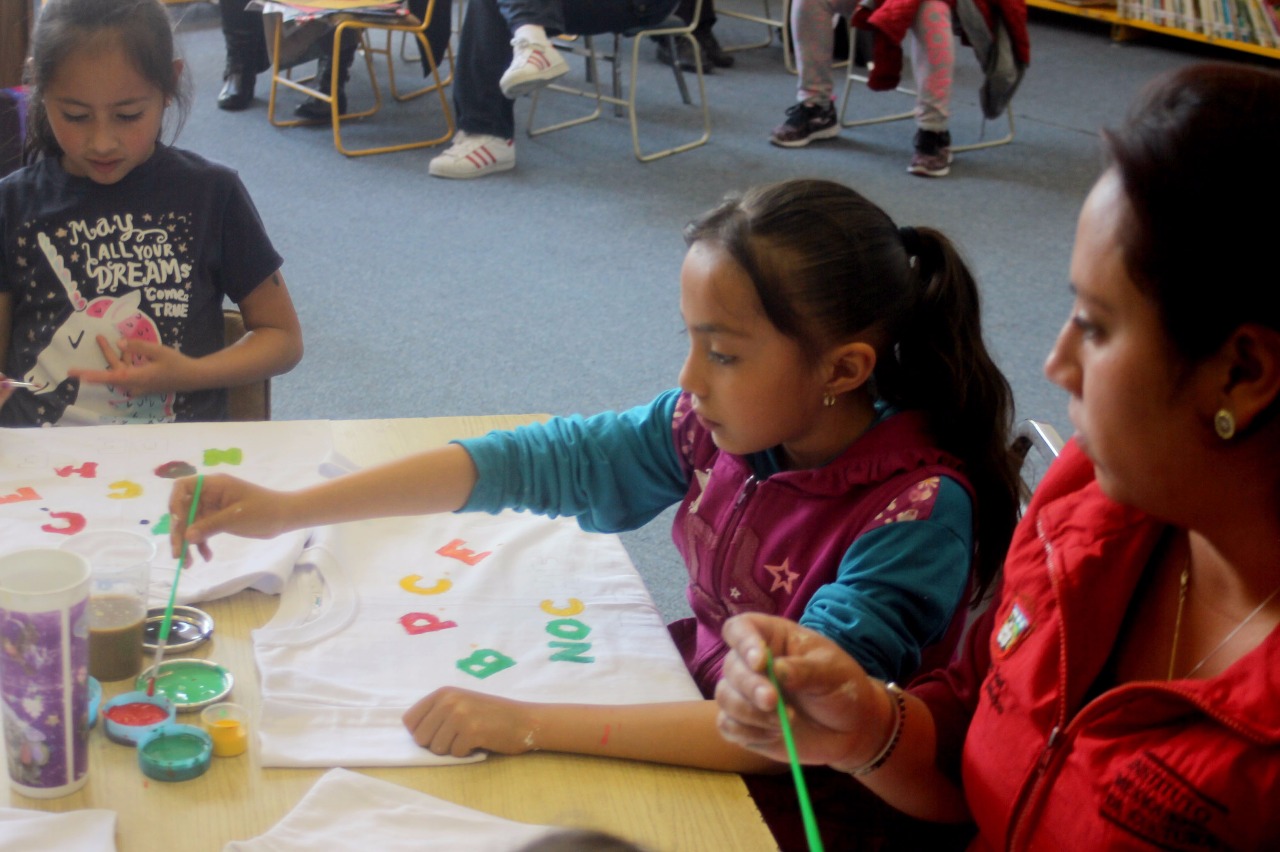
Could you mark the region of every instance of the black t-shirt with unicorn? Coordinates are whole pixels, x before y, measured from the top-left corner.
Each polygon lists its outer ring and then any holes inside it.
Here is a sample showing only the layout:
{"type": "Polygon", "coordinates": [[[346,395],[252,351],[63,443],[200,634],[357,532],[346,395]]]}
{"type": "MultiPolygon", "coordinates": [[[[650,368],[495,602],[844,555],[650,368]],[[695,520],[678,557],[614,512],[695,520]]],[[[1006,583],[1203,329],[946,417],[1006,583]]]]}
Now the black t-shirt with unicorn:
{"type": "Polygon", "coordinates": [[[225,420],[225,390],[128,396],[121,389],[67,378],[69,368],[104,369],[107,365],[96,339],[101,335],[112,342],[125,338],[163,343],[195,358],[219,350],[224,342],[222,307],[225,296],[237,303],[282,266],[251,200],[235,171],[189,152],[158,144],[155,154],[113,186],[66,174],[56,158],[46,158],[0,181],[0,291],[11,295],[13,321],[4,374],[37,384],[33,390],[18,389],[0,411],[0,426],[225,420]]]}

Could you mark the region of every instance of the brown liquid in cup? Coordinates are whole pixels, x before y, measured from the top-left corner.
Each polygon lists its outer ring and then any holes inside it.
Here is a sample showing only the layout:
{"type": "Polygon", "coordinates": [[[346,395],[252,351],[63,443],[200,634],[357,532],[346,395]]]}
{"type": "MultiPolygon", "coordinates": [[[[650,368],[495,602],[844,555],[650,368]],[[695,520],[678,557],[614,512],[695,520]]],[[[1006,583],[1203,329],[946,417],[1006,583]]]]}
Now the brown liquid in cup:
{"type": "Polygon", "coordinates": [[[138,598],[120,595],[91,596],[90,602],[89,673],[100,681],[117,681],[137,675],[141,669],[145,609],[138,598]]]}

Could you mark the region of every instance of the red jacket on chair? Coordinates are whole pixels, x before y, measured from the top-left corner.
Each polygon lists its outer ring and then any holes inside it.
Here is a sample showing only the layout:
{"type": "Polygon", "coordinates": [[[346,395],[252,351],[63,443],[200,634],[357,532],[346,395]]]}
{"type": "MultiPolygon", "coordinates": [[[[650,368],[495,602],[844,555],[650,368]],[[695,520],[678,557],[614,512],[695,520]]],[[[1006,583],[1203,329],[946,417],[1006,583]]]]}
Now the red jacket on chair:
{"type": "MultiPolygon", "coordinates": [[[[1009,104],[1030,60],[1030,51],[1025,0],[946,0],[952,8],[953,24],[963,37],[965,42],[973,47],[984,74],[984,81],[980,94],[984,115],[989,119],[998,117],[1009,104]]],[[[898,46],[905,39],[917,16],[922,0],[884,0],[876,8],[874,0],[864,1],[863,5],[876,9],[868,15],[860,8],[854,17],[854,25],[869,28],[893,44],[898,46]]],[[[873,89],[893,87],[873,84],[873,89]]]]}

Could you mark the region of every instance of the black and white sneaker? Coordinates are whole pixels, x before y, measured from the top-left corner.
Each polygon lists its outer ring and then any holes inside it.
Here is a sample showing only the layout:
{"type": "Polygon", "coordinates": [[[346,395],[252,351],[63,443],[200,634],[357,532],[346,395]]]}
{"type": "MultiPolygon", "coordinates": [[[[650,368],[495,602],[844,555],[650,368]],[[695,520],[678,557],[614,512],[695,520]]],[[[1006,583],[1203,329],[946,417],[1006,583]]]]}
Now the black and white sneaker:
{"type": "Polygon", "coordinates": [[[840,132],[839,120],[833,103],[829,100],[824,104],[806,102],[796,103],[786,111],[786,121],[772,131],[771,143],[783,147],[794,148],[807,146],[811,141],[835,138],[840,132]]]}
{"type": "Polygon", "coordinates": [[[942,177],[947,175],[952,161],[951,138],[949,131],[936,132],[921,129],[917,131],[914,142],[915,150],[908,172],[915,175],[929,177],[942,177]]]}

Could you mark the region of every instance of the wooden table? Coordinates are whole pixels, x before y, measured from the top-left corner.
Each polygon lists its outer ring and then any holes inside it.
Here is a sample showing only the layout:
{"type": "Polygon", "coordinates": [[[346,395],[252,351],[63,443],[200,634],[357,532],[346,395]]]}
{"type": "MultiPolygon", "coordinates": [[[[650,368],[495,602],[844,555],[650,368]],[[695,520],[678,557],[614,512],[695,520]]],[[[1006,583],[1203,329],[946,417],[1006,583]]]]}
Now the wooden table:
{"type": "MultiPolygon", "coordinates": [[[[738,775],[576,755],[537,753],[513,757],[494,756],[475,764],[440,767],[358,769],[369,775],[512,820],[606,830],[656,850],[761,850],[777,848],[738,775]]],[[[265,832],[292,808],[325,770],[261,768],[254,748],[238,758],[215,758],[208,773],[192,781],[170,784],[148,780],[137,768],[135,750],[108,742],[99,724],[91,733],[90,779],[80,792],[60,799],[40,800],[23,797],[4,786],[5,805],[51,811],[104,807],[118,812],[117,844],[121,852],[219,851],[227,841],[249,839],[265,832]]],[[[333,422],[336,445],[345,455],[363,464],[497,428],[505,428],[536,418],[505,416],[384,421],[333,422]]],[[[216,619],[215,639],[185,656],[213,657],[236,676],[232,698],[253,711],[260,701],[249,631],[264,624],[276,610],[276,598],[249,590],[229,598],[200,605],[216,619]]],[[[125,691],[128,681],[104,685],[104,698],[125,691]]],[[[178,721],[190,722],[198,718],[184,713],[178,721]]]]}

